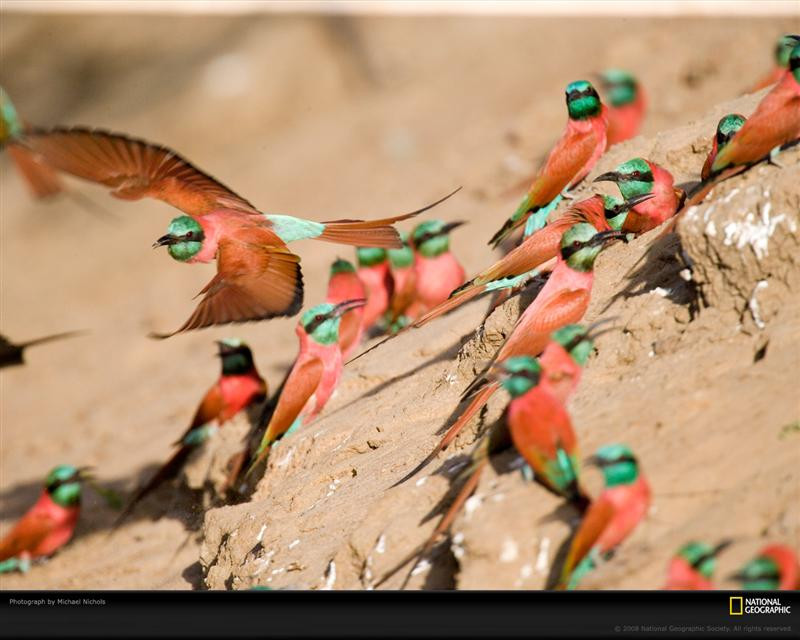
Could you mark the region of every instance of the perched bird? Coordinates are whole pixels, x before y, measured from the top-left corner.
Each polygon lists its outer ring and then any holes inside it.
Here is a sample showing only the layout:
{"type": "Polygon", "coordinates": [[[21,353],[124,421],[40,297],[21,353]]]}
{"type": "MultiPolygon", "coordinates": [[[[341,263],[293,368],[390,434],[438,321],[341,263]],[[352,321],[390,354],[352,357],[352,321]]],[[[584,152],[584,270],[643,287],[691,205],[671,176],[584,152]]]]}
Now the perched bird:
{"type": "Polygon", "coordinates": [[[588,308],[593,280],[593,269],[594,261],[609,240],[625,238],[621,231],[609,230],[598,232],[589,223],[576,223],[562,235],[560,258],[549,279],[537,296],[518,319],[511,333],[493,358],[485,373],[478,375],[464,392],[464,398],[472,396],[470,403],[448,430],[439,445],[414,473],[446,447],[489,400],[501,385],[497,380],[491,380],[486,374],[494,362],[503,362],[514,356],[539,356],[550,343],[551,333],[565,326],[579,321],[588,308]]]}
{"type": "Polygon", "coordinates": [[[599,74],[600,83],[608,109],[608,119],[607,148],[634,137],[639,133],[647,106],[645,92],[634,76],[630,72],[618,69],[607,69],[599,74]]]}
{"type": "Polygon", "coordinates": [[[720,150],[726,146],[731,139],[742,127],[746,120],[745,117],[739,114],[732,113],[724,116],[719,120],[714,138],[712,144],[712,148],[705,161],[701,171],[701,176],[702,180],[708,180],[711,176],[711,168],[720,150]]]}
{"type": "Polygon", "coordinates": [[[775,44],[773,52],[774,60],[774,65],[770,72],[763,77],[749,89],[746,93],[753,93],[774,84],[782,79],[787,70],[789,63],[789,58],[791,51],[796,43],[792,35],[782,35],[775,44]]]}
{"type": "Polygon", "coordinates": [[[626,445],[614,444],[603,447],[597,451],[596,455],[586,459],[585,463],[599,466],[604,475],[605,487],[601,494],[592,502],[571,542],[561,575],[560,588],[574,589],[586,575],[602,561],[609,559],[614,550],[627,538],[645,516],[650,504],[651,494],[649,486],[632,451],[626,445]]]}
{"type": "Polygon", "coordinates": [[[386,249],[366,247],[358,247],[356,251],[358,264],[357,275],[366,288],[366,303],[363,314],[363,330],[368,331],[381,319],[388,309],[393,294],[394,286],[386,249]]]}
{"type": "Polygon", "coordinates": [[[25,132],[27,128],[25,124],[19,116],[12,102],[4,90],[0,86],[0,147],[6,147],[13,163],[16,167],[33,196],[37,198],[46,198],[59,194],[64,187],[56,172],[48,165],[35,157],[26,149],[10,143],[25,132]]]}
{"type": "Polygon", "coordinates": [[[408,233],[400,232],[403,248],[387,250],[392,280],[392,294],[385,320],[385,324],[391,332],[396,332],[408,324],[409,318],[407,312],[416,297],[416,271],[414,267],[415,259],[414,249],[408,244],[408,233]]]}
{"type": "Polygon", "coordinates": [[[287,379],[250,468],[251,471],[261,460],[266,459],[272,446],[277,440],[312,421],[322,410],[339,383],[343,367],[342,356],[338,345],[340,317],[353,308],[364,306],[365,299],[344,301],[336,305],[325,303],[311,308],[302,315],[296,331],[300,343],[298,356],[287,379]]]}
{"type": "Polygon", "coordinates": [[[517,356],[504,361],[501,365],[506,375],[500,385],[512,396],[507,409],[506,420],[514,446],[533,470],[535,479],[555,493],[578,504],[586,505],[589,501],[579,483],[579,457],[577,439],[573,430],[570,417],[562,401],[550,392],[546,385],[539,384],[544,369],[539,362],[529,356],[517,356]]]}
{"type": "Polygon", "coordinates": [[[0,334],[0,368],[24,364],[24,352],[26,348],[49,342],[58,340],[83,334],[85,332],[79,331],[71,331],[51,335],[17,344],[13,343],[4,336],[0,334]]]}
{"type": "Polygon", "coordinates": [[[770,544],[762,549],[757,556],[740,569],[733,577],[742,583],[742,587],[747,590],[800,590],[800,568],[797,557],[796,552],[786,545],[770,544]]]}
{"type": "Polygon", "coordinates": [[[731,544],[728,539],[715,546],[702,542],[693,541],[685,544],[671,560],[668,570],[667,581],[663,589],[672,590],[711,590],[715,588],[711,580],[715,569],[717,555],[731,544]]]}
{"type": "Polygon", "coordinates": [[[465,281],[465,271],[460,263],[450,250],[449,241],[450,232],[465,223],[459,222],[444,223],[440,220],[428,220],[417,225],[410,236],[410,242],[415,252],[414,266],[416,283],[414,300],[405,314],[415,319],[420,313],[424,313],[447,299],[451,292],[465,281]]]}
{"type": "Polygon", "coordinates": [[[32,560],[52,555],[72,538],[79,517],[83,481],[89,477],[88,468],[79,468],[69,465],[59,465],[51,470],[45,480],[44,488],[37,501],[0,542],[0,573],[16,570],[27,571],[32,560]]]}
{"type": "Polygon", "coordinates": [[[762,100],[740,129],[717,155],[711,166],[710,175],[715,177],[727,168],[751,165],[767,157],[772,161],[783,146],[796,142],[800,137],[800,36],[789,36],[795,40],[795,45],[789,54],[789,70],[762,100]]]}
{"type": "MultiPolygon", "coordinates": [[[[326,302],[336,305],[347,300],[360,299],[366,298],[366,290],[362,282],[357,275],[354,267],[348,260],[338,259],[331,265],[326,302]]],[[[359,345],[363,332],[364,307],[356,307],[341,315],[339,334],[339,344],[343,357],[347,358],[359,345]]]]}
{"type": "Polygon", "coordinates": [[[568,112],[568,121],[565,131],[550,152],[519,207],[492,238],[489,244],[495,247],[514,230],[527,222],[528,217],[540,209],[549,205],[554,198],[581,182],[594,166],[606,148],[606,132],[608,124],[606,110],[593,86],[588,81],[576,81],[566,87],[566,100],[568,112]]]}
{"type": "Polygon", "coordinates": [[[658,226],[677,212],[683,203],[684,195],[683,191],[675,187],[672,175],[660,166],[641,157],[636,157],[620,165],[613,171],[601,174],[593,182],[610,181],[617,184],[623,197],[626,201],[638,196],[652,195],[653,197],[631,207],[621,227],[624,232],[641,234],[658,226]]]}
{"type": "Polygon", "coordinates": [[[57,128],[50,130],[34,130],[14,141],[58,170],[111,187],[113,196],[134,201],[147,196],[160,199],[185,212],[170,223],[167,234],[159,238],[154,246],[167,246],[169,255],[177,261],[191,263],[217,261],[217,274],[201,292],[204,296],[190,318],[176,331],[159,337],[213,325],[259,320],[296,314],[303,304],[303,285],[298,257],[288,249],[287,242],[310,238],[343,244],[384,247],[400,246],[397,231],[390,225],[429,209],[434,203],[412,213],[371,221],[342,220],[320,223],[285,215],[263,214],[251,204],[168,148],[107,131],[79,128],[57,128]]]}
{"type": "Polygon", "coordinates": [[[600,231],[619,229],[629,209],[633,206],[654,197],[653,193],[634,197],[627,201],[611,196],[594,195],[575,204],[561,216],[535,233],[507,255],[451,293],[450,297],[410,324],[414,328],[420,327],[486,292],[518,289],[525,286],[534,277],[542,272],[552,270],[559,252],[561,240],[564,232],[576,223],[587,222],[600,231]]]}
{"type": "Polygon", "coordinates": [[[253,404],[263,401],[267,393],[267,385],[258,372],[249,346],[235,337],[217,341],[218,355],[221,359],[221,373],[219,379],[206,393],[196,411],[191,423],[180,439],[173,444],[178,448],[150,479],[136,491],[113,525],[115,530],[130,515],[141,500],[164,483],[178,475],[192,454],[218,429],[240,412],[253,404]]]}
{"type": "MultiPolygon", "coordinates": [[[[578,384],[581,367],[592,348],[591,339],[581,325],[570,325],[553,334],[553,344],[558,344],[559,349],[568,349],[569,365],[556,354],[546,359],[548,348],[539,360],[525,356],[515,357],[497,366],[497,377],[513,398],[505,413],[505,424],[489,431],[472,451],[469,462],[456,480],[465,478],[464,484],[432,534],[425,543],[386,574],[375,586],[379,586],[415,557],[417,561],[412,567],[412,573],[420,559],[432,549],[438,539],[448,531],[457,514],[477,487],[481,474],[491,456],[514,446],[517,450],[536,471],[535,479],[549,489],[573,501],[581,511],[588,505],[588,500],[578,483],[577,447],[569,418],[562,404],[578,384]],[[564,384],[568,380],[573,384],[564,384]]],[[[410,572],[400,588],[406,587],[410,572]]],[[[420,466],[400,482],[414,475],[420,466]]]]}

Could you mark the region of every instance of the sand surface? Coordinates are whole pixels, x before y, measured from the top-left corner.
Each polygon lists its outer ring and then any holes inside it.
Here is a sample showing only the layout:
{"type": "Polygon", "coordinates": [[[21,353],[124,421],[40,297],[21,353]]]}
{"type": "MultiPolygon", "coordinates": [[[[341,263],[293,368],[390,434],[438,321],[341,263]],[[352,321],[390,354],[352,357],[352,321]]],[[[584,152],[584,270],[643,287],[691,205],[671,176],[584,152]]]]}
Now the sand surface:
{"type": "MultiPolygon", "coordinates": [[[[628,67],[642,79],[652,105],[641,137],[609,151],[592,176],[640,153],[666,166],[681,183],[697,176],[718,117],[732,110],[750,114],[759,98],[737,96],[769,67],[774,36],[800,28],[785,20],[672,19],[360,18],[355,20],[266,16],[253,18],[31,17],[12,15],[0,22],[0,81],[27,119],[38,124],[87,124],[119,130],[169,145],[265,210],[318,219],[382,216],[412,210],[462,184],[464,190],[437,210],[435,216],[470,222],[453,235],[454,251],[472,274],[495,258],[484,242],[517,205],[515,185],[530,174],[564,126],[563,88],[568,82],[608,66],[628,67]]],[[[764,166],[723,185],[679,227],[680,243],[693,264],[690,283],[681,277],[674,235],[632,281],[626,275],[653,236],[611,248],[599,260],[589,320],[614,315],[621,330],[602,336],[570,408],[585,453],[606,442],[625,440],[637,451],[653,488],[655,504],[645,523],[585,585],[594,588],[658,588],[670,555],[689,538],[737,541],[720,560],[719,575],[729,573],[769,539],[800,547],[800,441],[796,375],[800,362],[800,151],[785,153],[783,169],[764,166]]],[[[338,393],[315,424],[280,446],[250,503],[205,510],[197,493],[171,485],[154,494],[112,538],[107,533],[115,514],[88,493],[75,539],[56,556],[24,576],[0,576],[2,588],[244,588],[256,584],[301,588],[366,588],[426,538],[437,520],[420,521],[450,492],[449,460],[469,452],[477,431],[497,420],[507,399],[499,396],[442,457],[413,481],[388,489],[429,452],[475,370],[488,359],[519,313],[518,299],[495,311],[481,339],[473,334],[487,303],[480,302],[384,346],[347,368],[338,393]]],[[[0,534],[35,500],[43,475],[57,463],[92,464],[103,482],[125,492],[156,470],[218,372],[213,340],[234,334],[250,342],[262,373],[275,388],[295,355],[294,319],[206,330],[159,342],[146,338],[148,331],[175,329],[193,309],[191,298],[212,275],[212,267],[188,268],[149,248],[175,213],[160,201],[118,202],[92,186],[71,180],[70,187],[110,212],[110,220],[89,214],[70,198],[34,203],[5,156],[0,161],[1,332],[19,341],[66,329],[90,329],[89,335],[29,351],[27,365],[0,372],[0,534]]],[[[559,501],[524,480],[506,453],[485,473],[473,502],[453,526],[455,544],[442,546],[410,586],[434,588],[540,588],[569,527],[551,515],[559,501]]],[[[307,307],[322,299],[329,262],[352,249],[305,241],[293,246],[303,258],[307,307]]]]}

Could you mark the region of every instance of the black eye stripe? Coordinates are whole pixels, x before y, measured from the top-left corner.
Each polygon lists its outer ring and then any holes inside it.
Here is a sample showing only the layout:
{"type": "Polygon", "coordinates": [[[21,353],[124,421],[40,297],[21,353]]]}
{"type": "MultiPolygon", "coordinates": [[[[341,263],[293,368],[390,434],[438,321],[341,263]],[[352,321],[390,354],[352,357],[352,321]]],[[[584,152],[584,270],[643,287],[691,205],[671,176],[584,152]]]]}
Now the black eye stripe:
{"type": "Polygon", "coordinates": [[[562,259],[568,260],[568,258],[582,249],[588,244],[583,242],[578,241],[578,246],[575,246],[574,243],[562,248],[561,253],[562,259]]]}

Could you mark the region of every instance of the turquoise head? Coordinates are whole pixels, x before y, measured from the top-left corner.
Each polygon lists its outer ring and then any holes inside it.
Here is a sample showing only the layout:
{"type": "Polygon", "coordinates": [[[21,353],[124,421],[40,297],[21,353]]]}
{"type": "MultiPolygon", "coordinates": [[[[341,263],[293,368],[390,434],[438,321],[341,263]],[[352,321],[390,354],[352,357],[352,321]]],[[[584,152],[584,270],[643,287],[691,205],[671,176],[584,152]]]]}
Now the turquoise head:
{"type": "Polygon", "coordinates": [[[693,569],[707,579],[711,579],[715,570],[716,560],[716,556],[725,548],[730,545],[730,541],[725,541],[715,546],[709,544],[704,542],[692,541],[683,546],[678,552],[678,555],[684,559],[693,569]]]}
{"type": "Polygon", "coordinates": [[[719,120],[716,131],[715,138],[718,150],[723,148],[730,140],[742,127],[747,119],[743,115],[732,113],[724,116],[719,120]]]}
{"type": "Polygon", "coordinates": [[[447,223],[441,220],[428,220],[417,225],[412,232],[411,237],[412,244],[421,255],[427,258],[433,258],[449,251],[449,233],[456,228],[464,224],[462,221],[447,223]]]}
{"type": "Polygon", "coordinates": [[[330,345],[336,343],[339,337],[339,329],[341,316],[348,311],[363,306],[367,301],[363,299],[346,300],[338,304],[324,303],[307,310],[301,317],[300,324],[304,332],[317,343],[323,345],[330,345]]]}
{"type": "Polygon", "coordinates": [[[638,462],[632,451],[626,444],[612,444],[600,448],[595,455],[586,460],[586,464],[592,464],[600,468],[604,476],[606,488],[611,488],[616,486],[633,484],[639,477],[639,469],[638,462]]]}
{"type": "Polygon", "coordinates": [[[239,375],[246,374],[254,368],[253,356],[251,350],[247,344],[238,338],[226,338],[221,340],[217,341],[218,351],[218,356],[221,358],[223,375],[239,375]]]}
{"type": "Polygon", "coordinates": [[[800,36],[790,36],[795,39],[795,45],[790,52],[788,67],[796,82],[800,83],[800,36]]]}
{"type": "Polygon", "coordinates": [[[507,359],[501,366],[502,376],[501,386],[514,398],[524,394],[539,384],[541,373],[541,366],[537,359],[527,356],[518,356],[507,359]]]}
{"type": "Polygon", "coordinates": [[[161,237],[154,243],[153,247],[166,246],[171,257],[178,261],[185,262],[196,256],[202,248],[205,237],[203,229],[199,222],[194,217],[183,215],[172,219],[165,235],[161,237]]]}
{"type": "Polygon", "coordinates": [[[594,347],[592,339],[587,328],[578,324],[571,324],[563,327],[552,334],[552,339],[564,348],[579,366],[584,366],[593,350],[594,347]]]}
{"type": "Polygon", "coordinates": [[[403,243],[403,247],[398,249],[388,249],[388,257],[392,268],[399,269],[410,267],[414,261],[414,255],[413,250],[408,243],[408,234],[404,232],[400,232],[400,238],[403,243]]]}
{"type": "Polygon", "coordinates": [[[605,173],[595,178],[594,182],[607,181],[615,182],[618,186],[623,197],[628,200],[635,196],[639,196],[652,193],[654,186],[654,177],[652,168],[646,159],[637,157],[619,165],[614,171],[605,173]]]}
{"type": "Polygon", "coordinates": [[[566,88],[566,102],[570,119],[578,120],[582,120],[599,115],[602,109],[602,105],[598,93],[590,82],[583,80],[570,83],[566,88]]]}
{"type": "Polygon", "coordinates": [[[330,273],[331,277],[339,274],[346,273],[355,273],[355,269],[352,263],[346,260],[338,258],[331,264],[330,273]]]}
{"type": "Polygon", "coordinates": [[[613,107],[620,107],[631,103],[636,100],[638,93],[638,83],[636,79],[630,72],[619,69],[607,69],[600,74],[601,81],[609,102],[613,107]]]}
{"type": "Polygon", "coordinates": [[[370,267],[378,265],[386,261],[387,259],[387,252],[384,248],[370,247],[357,247],[356,250],[357,261],[359,267],[370,267]]]}
{"type": "Polygon", "coordinates": [[[45,480],[45,489],[52,500],[58,505],[66,508],[79,505],[81,500],[82,481],[88,477],[86,468],[78,468],[71,465],[58,465],[49,472],[45,480]]]}
{"type": "Polygon", "coordinates": [[[577,223],[572,226],[562,235],[560,253],[561,257],[572,269],[582,272],[587,272],[593,269],[594,261],[607,243],[614,239],[621,239],[625,242],[625,234],[618,230],[611,230],[599,232],[589,223],[577,223]]]}
{"type": "Polygon", "coordinates": [[[797,43],[796,36],[786,34],[780,37],[775,44],[774,51],[774,55],[775,63],[780,67],[787,68],[789,64],[790,53],[797,43]]]}
{"type": "Polygon", "coordinates": [[[781,572],[777,562],[771,557],[764,555],[759,555],[744,566],[732,577],[742,583],[742,587],[747,590],[778,590],[781,580],[781,572]]]}

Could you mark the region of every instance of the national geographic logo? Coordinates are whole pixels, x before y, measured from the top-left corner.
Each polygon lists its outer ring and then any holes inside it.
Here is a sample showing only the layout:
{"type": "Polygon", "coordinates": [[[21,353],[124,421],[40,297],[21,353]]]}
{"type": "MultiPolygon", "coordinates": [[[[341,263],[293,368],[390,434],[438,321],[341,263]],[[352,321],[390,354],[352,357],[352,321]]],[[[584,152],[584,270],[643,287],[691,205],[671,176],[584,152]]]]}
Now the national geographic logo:
{"type": "Polygon", "coordinates": [[[783,605],[778,597],[762,598],[751,598],[740,596],[731,596],[729,599],[729,615],[734,616],[739,616],[747,614],[791,614],[791,605],[783,605]]]}

